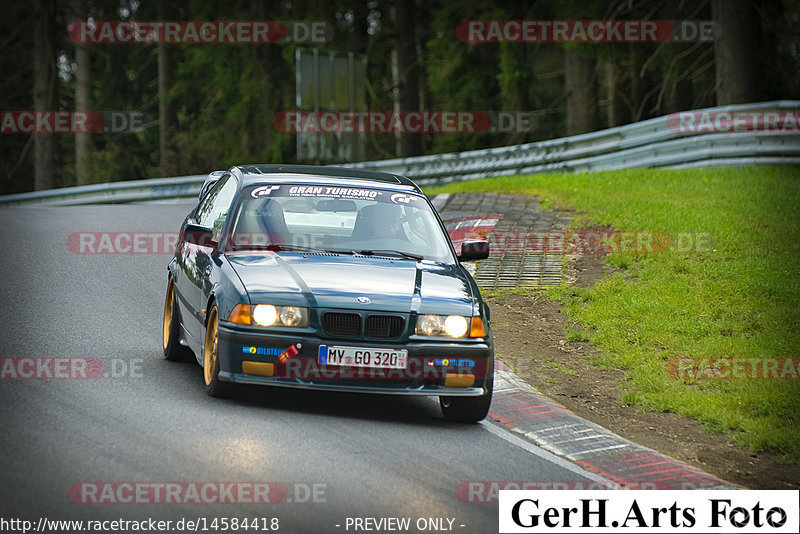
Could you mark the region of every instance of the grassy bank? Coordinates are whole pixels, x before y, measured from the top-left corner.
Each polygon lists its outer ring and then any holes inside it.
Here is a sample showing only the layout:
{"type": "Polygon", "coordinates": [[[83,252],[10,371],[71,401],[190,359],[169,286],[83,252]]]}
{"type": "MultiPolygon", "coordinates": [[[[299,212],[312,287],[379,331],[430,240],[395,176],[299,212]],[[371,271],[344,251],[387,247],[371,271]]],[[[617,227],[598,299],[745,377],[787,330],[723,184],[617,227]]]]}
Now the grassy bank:
{"type": "MultiPolygon", "coordinates": [[[[658,253],[610,254],[604,260],[614,273],[587,289],[564,286],[549,292],[562,302],[571,320],[581,325],[579,336],[586,336],[604,355],[594,363],[626,371],[621,401],[647,410],[670,411],[702,421],[712,431],[731,431],[732,437],[756,449],[774,452],[800,464],[800,379],[725,379],[697,380],[672,378],[665,370],[669,359],[686,357],[758,359],[756,367],[768,359],[800,357],[800,169],[793,167],[770,168],[730,168],[687,170],[636,170],[578,174],[556,174],[510,177],[455,183],[426,192],[487,192],[538,194],[546,209],[570,208],[579,211],[572,226],[606,225],[618,230],[664,232],[671,238],[669,249],[658,253]]],[[[782,368],[780,375],[790,377],[782,368]]]]}

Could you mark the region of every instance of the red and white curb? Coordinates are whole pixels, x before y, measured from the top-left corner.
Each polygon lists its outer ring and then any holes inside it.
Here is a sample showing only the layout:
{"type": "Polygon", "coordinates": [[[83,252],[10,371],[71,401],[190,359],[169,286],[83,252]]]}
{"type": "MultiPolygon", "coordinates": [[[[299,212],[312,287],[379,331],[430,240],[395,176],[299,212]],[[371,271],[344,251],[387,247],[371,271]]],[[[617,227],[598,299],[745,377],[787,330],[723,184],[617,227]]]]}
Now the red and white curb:
{"type": "Polygon", "coordinates": [[[524,381],[502,362],[496,360],[495,371],[494,392],[489,417],[528,439],[543,449],[574,462],[585,470],[602,476],[623,486],[640,487],[645,484],[658,489],[740,489],[736,485],[718,478],[690,465],[621,437],[601,426],[583,419],[547,397],[524,381]]]}

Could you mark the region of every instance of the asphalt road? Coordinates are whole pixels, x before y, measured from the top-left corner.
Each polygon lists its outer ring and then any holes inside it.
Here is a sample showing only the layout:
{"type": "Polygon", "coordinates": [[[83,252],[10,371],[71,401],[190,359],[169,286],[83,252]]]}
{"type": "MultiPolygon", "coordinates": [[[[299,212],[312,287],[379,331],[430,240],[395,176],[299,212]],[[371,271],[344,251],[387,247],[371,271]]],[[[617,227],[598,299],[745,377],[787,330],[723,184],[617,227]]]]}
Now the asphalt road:
{"type": "Polygon", "coordinates": [[[2,252],[0,286],[4,303],[0,311],[2,357],[80,357],[102,359],[104,372],[119,375],[90,379],[0,379],[0,449],[2,456],[1,518],[104,519],[251,517],[278,518],[281,532],[346,532],[347,517],[409,517],[413,528],[417,518],[452,518],[455,532],[478,533],[497,532],[497,505],[462,502],[455,492],[466,481],[586,481],[580,470],[513,437],[510,432],[488,421],[474,426],[448,423],[441,416],[435,399],[324,393],[273,388],[242,388],[233,399],[209,399],[203,391],[201,367],[163,361],[160,338],[166,275],[167,254],[76,254],[67,247],[68,237],[75,232],[175,232],[191,204],[178,203],[58,208],[12,208],[0,210],[2,252]],[[286,500],[270,504],[85,504],[71,500],[69,490],[82,482],[278,482],[287,488],[286,500]],[[317,487],[317,499],[307,499],[307,488],[317,487]]]}

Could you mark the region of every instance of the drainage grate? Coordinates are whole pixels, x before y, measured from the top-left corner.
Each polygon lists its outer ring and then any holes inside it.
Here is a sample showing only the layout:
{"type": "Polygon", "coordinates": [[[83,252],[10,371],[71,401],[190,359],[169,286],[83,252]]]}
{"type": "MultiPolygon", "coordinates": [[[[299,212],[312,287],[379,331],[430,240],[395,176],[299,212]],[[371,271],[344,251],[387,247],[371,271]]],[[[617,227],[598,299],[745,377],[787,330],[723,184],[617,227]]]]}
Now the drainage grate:
{"type": "Polygon", "coordinates": [[[572,218],[563,213],[543,211],[537,198],[525,195],[476,193],[472,194],[453,194],[446,198],[444,205],[437,208],[443,220],[492,215],[503,217],[494,226],[488,236],[491,248],[490,257],[478,263],[474,277],[479,286],[490,289],[524,287],[552,287],[560,284],[563,277],[563,254],[548,252],[540,247],[519,246],[525,237],[533,234],[545,240],[552,234],[563,234],[569,227],[572,218]]]}

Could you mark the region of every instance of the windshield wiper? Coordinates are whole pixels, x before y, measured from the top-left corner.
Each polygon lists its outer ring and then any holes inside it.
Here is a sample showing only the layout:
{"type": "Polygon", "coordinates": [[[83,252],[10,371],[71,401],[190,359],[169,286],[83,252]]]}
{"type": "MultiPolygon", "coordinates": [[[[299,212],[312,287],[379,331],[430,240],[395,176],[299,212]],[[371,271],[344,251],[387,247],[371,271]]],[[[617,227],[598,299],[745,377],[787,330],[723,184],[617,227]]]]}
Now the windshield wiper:
{"type": "Polygon", "coordinates": [[[357,254],[367,256],[394,256],[421,261],[425,257],[418,255],[396,250],[360,250],[330,249],[290,244],[283,244],[273,243],[266,245],[260,245],[254,246],[250,245],[246,245],[236,248],[236,250],[266,250],[274,252],[291,251],[325,253],[349,255],[353,255],[357,254]]]}
{"type": "Polygon", "coordinates": [[[351,250],[341,249],[325,249],[324,252],[336,254],[351,255],[355,254],[356,252],[351,250]]]}
{"type": "Polygon", "coordinates": [[[252,244],[244,243],[246,244],[234,245],[234,250],[251,250],[260,251],[265,250],[273,252],[285,251],[328,252],[326,250],[313,247],[309,247],[300,245],[271,243],[269,244],[252,244]]]}
{"type": "Polygon", "coordinates": [[[293,251],[326,253],[351,255],[356,252],[349,250],[329,249],[323,248],[303,246],[302,245],[282,244],[272,244],[267,246],[267,250],[276,251],[289,250],[293,251]]]}
{"type": "Polygon", "coordinates": [[[364,250],[356,251],[356,253],[367,256],[377,255],[382,256],[394,256],[401,257],[418,261],[422,261],[425,257],[418,255],[414,254],[396,250],[384,249],[382,250],[364,250]]]}

